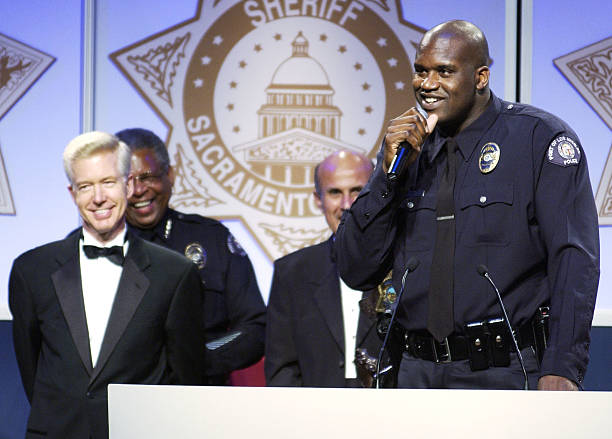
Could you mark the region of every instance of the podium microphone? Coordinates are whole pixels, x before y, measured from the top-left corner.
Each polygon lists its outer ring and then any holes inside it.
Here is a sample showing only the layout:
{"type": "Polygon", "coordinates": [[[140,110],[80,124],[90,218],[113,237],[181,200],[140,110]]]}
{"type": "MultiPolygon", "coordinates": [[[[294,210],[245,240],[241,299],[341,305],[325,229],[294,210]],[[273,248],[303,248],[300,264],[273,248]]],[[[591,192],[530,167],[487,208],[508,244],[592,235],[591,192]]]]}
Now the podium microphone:
{"type": "Polygon", "coordinates": [[[499,304],[501,309],[513,342],[517,355],[524,377],[524,390],[529,390],[528,381],[528,376],[525,368],[523,359],[517,341],[515,332],[512,327],[509,319],[502,299],[499,291],[489,274],[489,269],[483,264],[479,264],[477,268],[478,273],[485,278],[486,278],[495,291],[497,298],[499,304]]]}
{"type": "Polygon", "coordinates": [[[406,269],[402,277],[400,291],[396,299],[394,308],[392,313],[384,340],[379,352],[376,367],[376,374],[374,378],[375,380],[377,390],[380,384],[380,380],[379,378],[381,373],[388,372],[391,368],[390,366],[386,368],[381,372],[380,367],[385,349],[388,343],[388,340],[393,328],[397,311],[405,288],[405,282],[407,275],[415,270],[419,266],[420,260],[414,256],[408,260],[406,269]]]}

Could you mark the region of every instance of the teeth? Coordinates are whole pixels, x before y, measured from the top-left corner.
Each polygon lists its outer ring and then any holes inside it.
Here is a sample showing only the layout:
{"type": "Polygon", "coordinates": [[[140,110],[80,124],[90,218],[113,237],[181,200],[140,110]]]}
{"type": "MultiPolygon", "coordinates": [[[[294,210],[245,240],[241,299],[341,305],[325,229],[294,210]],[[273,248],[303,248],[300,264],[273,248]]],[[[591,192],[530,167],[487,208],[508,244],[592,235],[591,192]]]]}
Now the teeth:
{"type": "Polygon", "coordinates": [[[99,209],[101,210],[97,210],[94,212],[98,215],[106,215],[109,211],[109,209],[99,209]]]}
{"type": "Polygon", "coordinates": [[[430,97],[425,97],[424,100],[426,103],[430,103],[430,104],[438,101],[439,100],[438,98],[430,97]]]}
{"type": "Polygon", "coordinates": [[[151,200],[147,200],[149,201],[144,201],[136,203],[134,203],[134,207],[136,208],[140,208],[145,207],[151,204],[151,200]]]}

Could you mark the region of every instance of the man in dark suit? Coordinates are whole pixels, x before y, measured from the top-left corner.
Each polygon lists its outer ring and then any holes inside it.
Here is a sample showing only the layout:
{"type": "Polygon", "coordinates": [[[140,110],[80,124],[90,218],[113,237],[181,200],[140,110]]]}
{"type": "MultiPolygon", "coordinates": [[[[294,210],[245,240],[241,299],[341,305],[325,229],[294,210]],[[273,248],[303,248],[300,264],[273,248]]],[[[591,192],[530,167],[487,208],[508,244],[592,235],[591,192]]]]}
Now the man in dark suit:
{"type": "Polygon", "coordinates": [[[200,384],[202,380],[203,349],[200,342],[202,335],[201,311],[202,297],[191,293],[199,286],[199,277],[192,264],[179,255],[126,234],[125,213],[127,198],[132,190],[132,179],[129,175],[130,153],[126,145],[110,134],[93,132],[78,136],[69,143],[64,152],[64,167],[70,182],[69,190],[79,210],[83,227],[63,240],[51,243],[26,252],[15,260],[9,280],[9,301],[13,319],[14,344],[24,387],[31,405],[26,438],[108,438],[107,387],[109,383],[158,384],[200,384]]]}
{"type": "MultiPolygon", "coordinates": [[[[322,243],[299,250],[275,261],[273,278],[268,306],[266,331],[265,371],[267,386],[343,387],[361,387],[354,363],[356,348],[363,348],[376,357],[381,343],[376,331],[374,319],[366,313],[359,311],[359,301],[367,294],[349,288],[340,280],[333,254],[334,238],[334,234],[330,239],[322,243]]],[[[372,172],[372,162],[364,156],[348,151],[340,151],[329,156],[315,168],[315,201],[323,213],[332,232],[336,232],[342,213],[349,208],[372,172]]]]}

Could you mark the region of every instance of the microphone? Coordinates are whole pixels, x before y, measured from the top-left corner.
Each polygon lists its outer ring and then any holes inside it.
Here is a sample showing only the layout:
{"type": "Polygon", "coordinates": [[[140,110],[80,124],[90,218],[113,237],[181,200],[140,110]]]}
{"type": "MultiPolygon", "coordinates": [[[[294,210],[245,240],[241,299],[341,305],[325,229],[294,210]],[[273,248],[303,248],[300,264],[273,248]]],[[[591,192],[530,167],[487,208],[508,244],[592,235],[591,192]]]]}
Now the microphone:
{"type": "Polygon", "coordinates": [[[374,377],[377,389],[379,388],[380,382],[379,376],[383,373],[385,373],[391,370],[392,366],[388,366],[381,372],[380,367],[383,355],[393,328],[397,311],[404,291],[406,278],[408,274],[416,270],[420,262],[419,258],[412,256],[407,263],[407,267],[402,277],[401,284],[401,288],[399,293],[397,296],[386,334],[379,352],[376,368],[376,373],[374,377]]]}
{"type": "MultiPolygon", "coordinates": [[[[397,148],[396,153],[391,162],[387,174],[387,180],[391,182],[395,181],[400,174],[406,161],[413,158],[417,153],[407,141],[402,141],[397,148]]],[[[426,119],[428,134],[432,132],[438,120],[438,116],[435,114],[430,115],[422,108],[418,102],[417,102],[415,107],[421,116],[426,119]]]]}
{"type": "Polygon", "coordinates": [[[485,278],[486,278],[496,292],[497,299],[501,309],[513,342],[522,371],[525,380],[524,385],[524,390],[529,390],[528,381],[528,376],[525,368],[523,359],[517,341],[515,332],[512,327],[509,319],[502,299],[499,291],[489,274],[489,269],[483,264],[479,264],[477,268],[478,273],[485,278]]]}
{"type": "Polygon", "coordinates": [[[415,152],[409,144],[405,141],[401,142],[396,151],[396,153],[389,167],[387,174],[387,178],[390,182],[396,180],[400,173],[403,167],[405,161],[405,157],[414,154],[415,152]]]}

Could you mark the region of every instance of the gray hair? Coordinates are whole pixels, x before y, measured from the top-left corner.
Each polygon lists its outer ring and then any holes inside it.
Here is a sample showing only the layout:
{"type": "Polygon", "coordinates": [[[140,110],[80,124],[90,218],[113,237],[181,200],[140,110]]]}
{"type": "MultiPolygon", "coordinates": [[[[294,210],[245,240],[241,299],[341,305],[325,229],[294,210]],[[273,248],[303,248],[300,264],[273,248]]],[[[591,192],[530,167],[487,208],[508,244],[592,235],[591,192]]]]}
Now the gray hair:
{"type": "Polygon", "coordinates": [[[117,167],[120,175],[127,179],[130,171],[130,166],[131,152],[127,145],[112,134],[98,131],[92,131],[80,135],[69,142],[63,153],[63,159],[64,169],[70,183],[74,185],[74,176],[72,166],[76,160],[88,158],[101,152],[118,152],[117,167]]]}
{"type": "Polygon", "coordinates": [[[149,130],[141,128],[131,128],[122,130],[116,133],[117,138],[126,144],[127,144],[131,151],[133,152],[146,149],[151,149],[163,173],[169,170],[170,161],[167,149],[164,143],[156,134],[149,130]]]}

